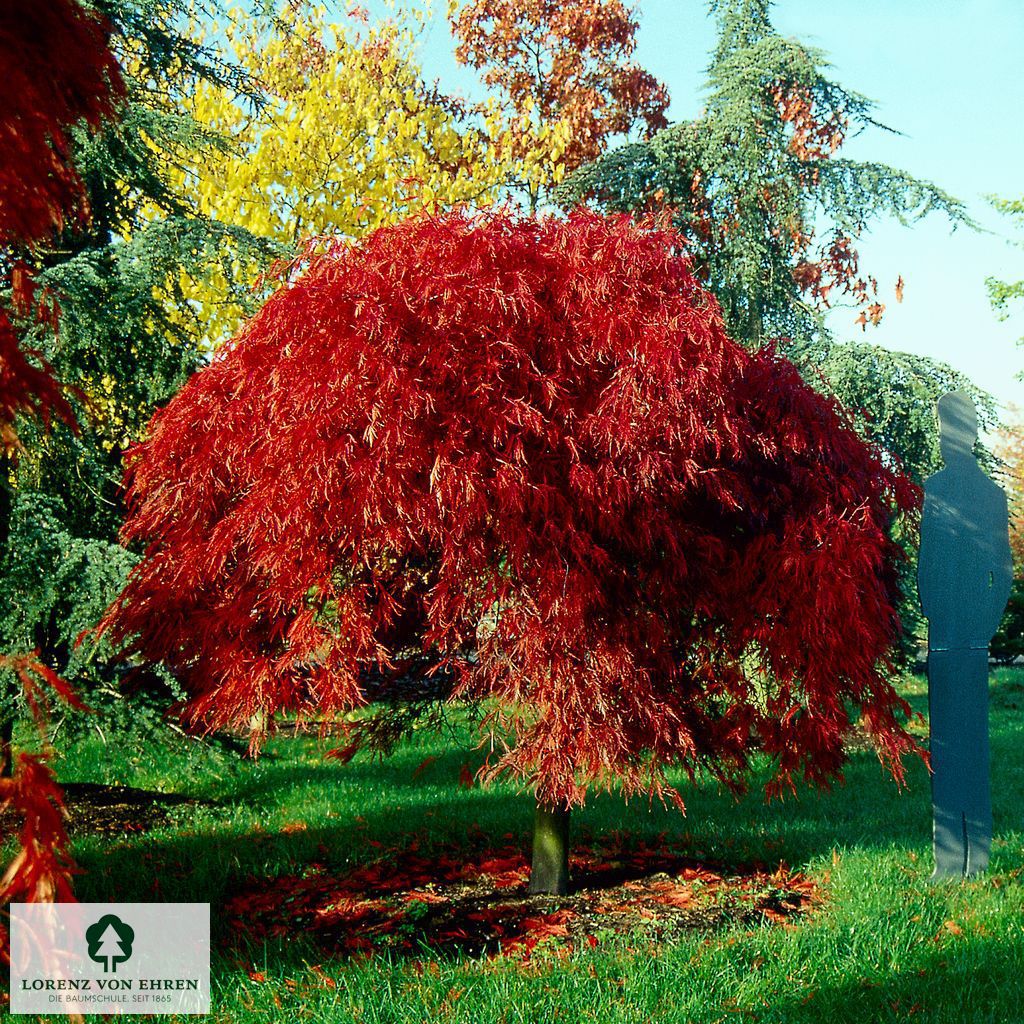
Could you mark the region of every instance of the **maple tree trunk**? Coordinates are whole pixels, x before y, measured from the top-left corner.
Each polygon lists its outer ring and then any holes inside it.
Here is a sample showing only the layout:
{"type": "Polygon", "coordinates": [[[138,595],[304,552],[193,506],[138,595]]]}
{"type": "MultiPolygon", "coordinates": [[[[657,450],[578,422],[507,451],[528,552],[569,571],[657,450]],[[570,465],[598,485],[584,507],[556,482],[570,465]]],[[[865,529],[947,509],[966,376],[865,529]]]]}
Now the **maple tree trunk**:
{"type": "Polygon", "coordinates": [[[261,737],[266,733],[268,724],[268,717],[265,711],[261,710],[254,713],[249,720],[249,725],[250,737],[256,736],[261,737]]]}
{"type": "Polygon", "coordinates": [[[568,861],[570,813],[568,808],[545,805],[538,803],[535,810],[532,863],[529,889],[530,893],[547,893],[563,895],[568,891],[569,873],[568,861]]]}

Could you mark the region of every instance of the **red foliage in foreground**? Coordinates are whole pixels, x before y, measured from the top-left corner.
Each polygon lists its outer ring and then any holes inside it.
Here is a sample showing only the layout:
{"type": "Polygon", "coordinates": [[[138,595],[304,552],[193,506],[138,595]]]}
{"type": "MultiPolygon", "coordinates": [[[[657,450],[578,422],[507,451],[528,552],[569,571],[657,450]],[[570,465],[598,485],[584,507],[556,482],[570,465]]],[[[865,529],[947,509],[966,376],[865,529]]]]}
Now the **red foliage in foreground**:
{"type": "MultiPolygon", "coordinates": [[[[70,158],[70,129],[81,120],[95,129],[125,91],[120,69],[108,46],[105,23],[74,0],[33,0],[29,3],[6,2],[0,8],[0,212],[0,263],[12,263],[7,249],[17,246],[31,249],[64,227],[66,216],[82,217],[88,212],[83,183],[70,158]]],[[[0,809],[12,808],[21,818],[20,848],[0,883],[0,901],[73,900],[69,877],[73,866],[64,829],[62,794],[43,756],[20,756],[13,778],[0,781],[0,809]]],[[[11,315],[48,322],[56,329],[56,305],[49,300],[38,301],[28,269],[16,262],[10,269],[11,309],[0,306],[0,456],[13,457],[19,448],[14,422],[18,415],[33,415],[48,423],[53,414],[74,425],[74,415],[47,363],[36,353],[22,350],[11,315]]],[[[68,686],[33,656],[0,656],[0,666],[17,674],[37,725],[46,715],[35,677],[48,684],[65,700],[78,703],[68,686]]],[[[6,950],[7,938],[0,927],[0,949],[6,950]]],[[[10,524],[3,522],[0,529],[5,543],[10,524]]]]}
{"type": "MultiPolygon", "coordinates": [[[[81,120],[94,128],[110,113],[125,90],[119,67],[108,47],[105,23],[74,0],[35,0],[27,4],[6,3],[0,7],[0,166],[0,249],[17,246],[31,249],[65,227],[66,217],[78,218],[88,213],[84,185],[70,155],[70,130],[81,120]]],[[[72,424],[74,416],[48,366],[33,354],[21,351],[10,311],[0,306],[0,448],[11,456],[17,452],[17,439],[13,423],[19,413],[49,418],[51,411],[72,424]]],[[[17,264],[11,274],[14,314],[45,319],[56,325],[56,306],[51,302],[36,306],[29,272],[17,264]]]]}
{"type": "Polygon", "coordinates": [[[21,754],[13,777],[0,779],[0,811],[11,809],[22,819],[19,850],[0,881],[0,899],[5,905],[9,902],[64,902],[73,900],[70,877],[75,869],[69,850],[69,843],[64,824],[63,796],[52,772],[42,756],[21,754]]]}
{"type": "Polygon", "coordinates": [[[119,68],[108,47],[106,28],[93,12],[87,12],[74,0],[33,0],[29,3],[4,3],[0,9],[0,149],[0,246],[36,243],[62,227],[67,213],[83,214],[86,207],[81,179],[70,159],[70,128],[82,119],[94,127],[110,112],[124,88],[119,68]]]}
{"type": "MultiPolygon", "coordinates": [[[[0,814],[9,810],[20,820],[19,848],[0,880],[0,906],[13,902],[65,902],[74,900],[70,877],[76,871],[64,822],[65,812],[62,792],[44,755],[21,754],[18,758],[12,778],[0,778],[0,814]]],[[[0,668],[15,673],[21,684],[30,712],[42,734],[48,717],[49,704],[44,687],[50,687],[60,699],[79,709],[85,708],[67,684],[39,660],[36,653],[16,656],[0,655],[0,668]]],[[[5,928],[0,924],[0,959],[8,956],[8,937],[5,928]]]]}
{"type": "Polygon", "coordinates": [[[454,215],[408,222],[333,250],[272,299],[229,346],[153,419],[148,439],[128,455],[129,515],[122,538],[147,544],[146,555],[103,624],[146,658],[168,663],[189,690],[191,719],[210,726],[245,722],[260,709],[329,712],[360,704],[365,671],[456,669],[459,695],[496,698],[494,723],[512,735],[495,768],[533,783],[542,802],[581,802],[590,783],[665,794],[664,767],[706,765],[732,782],[745,766],[752,735],[779,763],[779,783],[801,770],[814,781],[838,772],[854,704],[894,770],[913,743],[897,722],[905,707],[885,678],[886,658],[897,637],[897,548],[886,533],[895,515],[916,509],[917,492],[854,433],[837,406],[805,385],[792,365],[770,350],[753,355],[726,337],[716,303],[697,286],[672,232],[579,211],[566,221],[454,215]]]}

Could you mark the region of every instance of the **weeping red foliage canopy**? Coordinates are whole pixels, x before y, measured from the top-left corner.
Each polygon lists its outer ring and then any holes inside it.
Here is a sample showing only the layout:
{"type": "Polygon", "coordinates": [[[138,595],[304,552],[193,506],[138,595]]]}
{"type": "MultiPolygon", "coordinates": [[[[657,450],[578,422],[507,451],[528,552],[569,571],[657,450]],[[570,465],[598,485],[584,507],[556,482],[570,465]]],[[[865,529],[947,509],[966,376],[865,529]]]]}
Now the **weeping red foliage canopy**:
{"type": "Polygon", "coordinates": [[[565,220],[455,214],[406,222],[330,252],[279,293],[153,420],[148,439],[128,455],[129,515],[123,536],[148,548],[104,626],[178,673],[189,692],[192,720],[209,726],[244,721],[260,710],[332,711],[360,705],[367,672],[454,669],[460,695],[494,698],[493,724],[509,742],[494,767],[534,784],[542,800],[579,802],[590,785],[619,780],[627,791],[665,792],[663,768],[706,764],[730,781],[743,768],[752,737],[779,760],[779,782],[799,771],[819,781],[838,771],[854,705],[896,771],[911,742],[898,723],[906,709],[885,679],[886,659],[897,637],[897,548],[886,534],[893,517],[916,508],[917,493],[851,430],[838,407],[805,385],[791,364],[770,350],[753,355],[726,337],[717,304],[695,283],[676,235],[649,225],[578,212],[565,220]]]}

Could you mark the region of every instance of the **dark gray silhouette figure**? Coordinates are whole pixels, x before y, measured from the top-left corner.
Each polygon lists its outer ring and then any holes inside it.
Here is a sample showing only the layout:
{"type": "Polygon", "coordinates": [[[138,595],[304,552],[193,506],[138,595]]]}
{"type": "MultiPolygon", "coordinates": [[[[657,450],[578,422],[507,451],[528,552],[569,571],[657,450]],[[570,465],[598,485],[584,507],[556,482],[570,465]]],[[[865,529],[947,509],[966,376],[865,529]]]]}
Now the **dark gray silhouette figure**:
{"type": "Polygon", "coordinates": [[[987,869],[992,829],[989,778],[988,683],[988,645],[1001,620],[1012,585],[1012,562],[1009,544],[1007,500],[1002,490],[984,474],[972,453],[978,430],[975,407],[968,395],[957,390],[940,398],[937,404],[940,426],[940,446],[945,468],[926,479],[917,583],[922,609],[929,622],[928,674],[935,871],[931,880],[977,874],[987,869]]]}

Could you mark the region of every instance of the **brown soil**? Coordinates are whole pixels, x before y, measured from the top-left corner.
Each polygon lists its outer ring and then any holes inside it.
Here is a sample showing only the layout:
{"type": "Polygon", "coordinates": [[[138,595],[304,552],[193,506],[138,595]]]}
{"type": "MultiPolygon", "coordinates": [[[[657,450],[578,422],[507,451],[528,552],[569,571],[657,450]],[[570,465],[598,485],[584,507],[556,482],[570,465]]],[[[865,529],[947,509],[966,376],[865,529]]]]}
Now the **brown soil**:
{"type": "MultiPolygon", "coordinates": [[[[183,805],[198,805],[206,802],[178,794],[170,794],[127,787],[87,783],[67,783],[62,785],[65,804],[68,812],[67,829],[70,835],[83,834],[122,835],[144,832],[167,823],[170,808],[183,805]]],[[[8,811],[0,816],[0,834],[6,835],[18,828],[17,817],[8,811]]]]}

